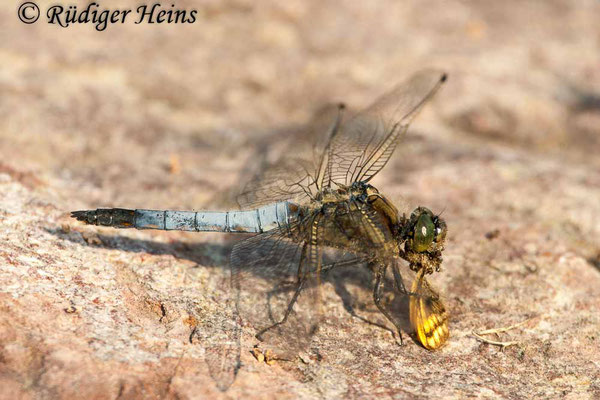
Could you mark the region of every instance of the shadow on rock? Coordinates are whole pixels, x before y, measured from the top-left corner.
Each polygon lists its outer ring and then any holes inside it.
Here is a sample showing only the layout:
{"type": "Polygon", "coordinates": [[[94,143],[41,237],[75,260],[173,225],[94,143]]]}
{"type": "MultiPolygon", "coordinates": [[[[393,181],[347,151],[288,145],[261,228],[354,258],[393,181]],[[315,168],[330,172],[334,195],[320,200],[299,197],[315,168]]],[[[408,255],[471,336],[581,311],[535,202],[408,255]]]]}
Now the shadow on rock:
{"type": "Polygon", "coordinates": [[[183,241],[175,241],[164,243],[151,240],[139,239],[134,239],[116,234],[112,235],[76,231],[66,232],[60,228],[51,229],[47,227],[46,231],[64,240],[96,248],[119,250],[134,253],[145,253],[153,255],[171,255],[176,258],[188,260],[205,267],[229,269],[229,255],[233,247],[237,241],[231,239],[225,243],[221,244],[203,242],[195,243],[191,243],[183,241]]]}

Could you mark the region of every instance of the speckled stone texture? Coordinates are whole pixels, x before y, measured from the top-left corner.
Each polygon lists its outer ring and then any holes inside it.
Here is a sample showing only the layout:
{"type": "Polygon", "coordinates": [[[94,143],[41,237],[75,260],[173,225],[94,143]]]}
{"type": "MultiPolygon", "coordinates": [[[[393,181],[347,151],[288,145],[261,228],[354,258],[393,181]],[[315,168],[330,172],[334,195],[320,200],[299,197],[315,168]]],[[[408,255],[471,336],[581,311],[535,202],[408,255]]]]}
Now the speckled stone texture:
{"type": "MultiPolygon", "coordinates": [[[[177,6],[198,9],[198,21],[192,25],[114,25],[99,33],[89,25],[62,28],[41,23],[23,25],[16,17],[16,3],[0,7],[0,320],[0,399],[304,398],[600,398],[600,130],[600,3],[596,1],[492,2],[466,1],[280,2],[180,0],[177,6]],[[349,301],[360,316],[386,324],[372,303],[368,275],[338,273],[324,284],[326,321],[310,348],[297,359],[268,364],[253,357],[254,331],[242,328],[239,371],[219,367],[235,357],[227,296],[229,251],[239,237],[231,235],[119,230],[85,226],[67,217],[72,210],[102,207],[210,209],[233,208],[235,195],[254,170],[277,155],[280,143],[302,132],[302,127],[327,104],[342,101],[358,109],[415,70],[427,67],[444,68],[450,81],[416,121],[400,149],[373,183],[395,202],[442,211],[450,229],[443,270],[433,277],[452,317],[450,342],[438,352],[427,352],[409,337],[400,348],[388,331],[353,318],[342,304],[349,301]],[[477,340],[472,332],[515,325],[514,330],[484,337],[490,341],[518,342],[505,348],[477,340]]],[[[105,7],[135,7],[138,2],[103,1],[105,7]]]]}

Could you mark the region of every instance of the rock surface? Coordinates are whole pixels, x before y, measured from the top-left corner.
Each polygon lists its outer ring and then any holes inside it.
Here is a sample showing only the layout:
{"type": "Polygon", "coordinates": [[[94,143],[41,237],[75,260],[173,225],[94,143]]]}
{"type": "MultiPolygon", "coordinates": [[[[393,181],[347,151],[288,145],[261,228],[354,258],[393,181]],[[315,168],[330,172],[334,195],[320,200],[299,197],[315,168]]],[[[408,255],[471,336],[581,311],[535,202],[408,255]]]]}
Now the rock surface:
{"type": "MultiPolygon", "coordinates": [[[[324,5],[317,1],[289,1],[270,5],[241,0],[224,2],[179,1],[177,6],[199,9],[199,19],[194,25],[113,25],[99,33],[90,25],[76,25],[65,29],[40,22],[29,26],[19,22],[11,5],[0,9],[0,232],[0,398],[380,398],[599,398],[600,394],[600,104],[599,3],[594,1],[496,2],[457,1],[351,2],[324,5]],[[359,108],[415,70],[432,66],[447,69],[451,79],[410,130],[406,141],[374,183],[392,199],[441,211],[450,228],[444,270],[433,278],[451,314],[451,338],[442,350],[430,353],[409,339],[399,348],[389,332],[349,316],[333,282],[325,283],[327,320],[312,346],[300,359],[261,364],[252,354],[254,331],[242,329],[240,369],[218,368],[235,358],[226,302],[229,251],[238,238],[231,235],[112,230],[80,225],[68,217],[70,210],[116,206],[134,208],[221,209],[233,206],[233,194],[282,138],[303,133],[300,128],[323,106],[340,100],[359,108]],[[491,341],[517,343],[504,347],[480,341],[472,332],[515,325],[514,329],[483,337],[491,341]]],[[[369,299],[369,285],[351,280],[346,286],[360,315],[385,324],[369,299]]],[[[122,1],[110,7],[136,7],[136,2],[122,1]]]]}

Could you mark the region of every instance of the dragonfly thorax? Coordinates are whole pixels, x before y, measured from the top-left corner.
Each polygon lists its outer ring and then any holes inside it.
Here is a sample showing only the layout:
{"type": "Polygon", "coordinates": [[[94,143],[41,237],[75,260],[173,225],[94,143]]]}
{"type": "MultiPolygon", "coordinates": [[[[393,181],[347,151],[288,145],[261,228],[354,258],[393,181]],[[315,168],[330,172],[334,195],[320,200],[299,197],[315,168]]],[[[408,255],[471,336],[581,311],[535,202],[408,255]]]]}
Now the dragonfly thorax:
{"type": "MultiPolygon", "coordinates": [[[[389,232],[388,237],[396,243],[381,244],[388,249],[396,249],[395,253],[409,261],[411,268],[417,271],[424,268],[427,274],[439,269],[442,261],[441,254],[443,250],[447,230],[445,221],[425,207],[418,207],[411,214],[409,218],[400,215],[393,203],[373,186],[367,183],[360,181],[348,186],[341,186],[336,189],[324,188],[315,199],[316,209],[327,218],[334,218],[360,209],[365,214],[369,214],[369,220],[376,220],[380,222],[379,228],[389,232]],[[400,251],[402,245],[405,249],[400,251]]],[[[354,230],[351,224],[340,223],[339,226],[344,226],[347,233],[354,230]]],[[[332,237],[330,242],[336,242],[332,237]]]]}
{"type": "Polygon", "coordinates": [[[323,187],[312,199],[312,201],[324,204],[329,203],[333,203],[345,200],[347,199],[347,188],[339,188],[335,189],[331,187],[323,187]]]}

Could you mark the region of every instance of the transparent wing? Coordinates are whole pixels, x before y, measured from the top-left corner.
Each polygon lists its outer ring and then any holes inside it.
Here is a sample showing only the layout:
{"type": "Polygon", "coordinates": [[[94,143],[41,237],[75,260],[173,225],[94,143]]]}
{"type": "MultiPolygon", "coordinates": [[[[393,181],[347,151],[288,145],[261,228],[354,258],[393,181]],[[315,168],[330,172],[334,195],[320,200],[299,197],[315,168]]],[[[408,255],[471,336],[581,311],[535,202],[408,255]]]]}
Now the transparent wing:
{"type": "Polygon", "coordinates": [[[412,285],[409,307],[411,325],[416,334],[418,339],[425,348],[429,350],[434,350],[442,346],[449,337],[448,318],[445,307],[441,300],[439,295],[428,282],[425,277],[425,268],[418,272],[412,285]]]}
{"type": "Polygon", "coordinates": [[[268,167],[254,178],[246,187],[238,199],[240,206],[244,208],[250,208],[277,201],[288,200],[300,201],[310,198],[324,187],[330,187],[334,184],[342,184],[347,186],[356,181],[368,181],[384,167],[413,119],[446,79],[446,74],[436,70],[425,70],[414,75],[377,100],[374,104],[346,121],[342,120],[343,106],[328,109],[317,116],[307,128],[291,142],[279,160],[268,167]]]}
{"type": "Polygon", "coordinates": [[[422,108],[432,97],[446,79],[446,74],[435,70],[425,70],[414,75],[377,100],[374,104],[342,124],[341,128],[332,137],[329,146],[330,157],[327,161],[330,166],[326,175],[330,180],[329,184],[334,183],[347,185],[359,181],[368,181],[385,166],[401,138],[405,133],[410,123],[422,108]]]}
{"type": "Polygon", "coordinates": [[[254,175],[237,198],[240,208],[253,208],[279,201],[289,200],[296,202],[301,202],[311,197],[319,191],[317,180],[323,180],[318,167],[321,163],[325,149],[340,121],[342,106],[337,107],[327,107],[316,114],[308,125],[290,135],[279,135],[268,139],[279,142],[276,146],[266,146],[270,147],[278,147],[281,154],[274,162],[268,163],[254,175]]]}
{"type": "Polygon", "coordinates": [[[307,347],[322,318],[321,284],[323,274],[333,268],[356,266],[375,258],[383,259],[391,234],[378,215],[368,208],[361,208],[351,203],[346,204],[340,203],[330,212],[323,212],[319,209],[301,220],[284,227],[251,237],[235,245],[231,255],[232,287],[235,291],[240,316],[275,353],[288,359],[307,347]]]}
{"type": "Polygon", "coordinates": [[[280,201],[289,200],[298,203],[305,201],[312,194],[307,190],[313,180],[310,172],[314,169],[314,165],[302,159],[295,158],[280,160],[253,178],[239,195],[237,200],[241,208],[249,208],[258,207],[280,201]]]}
{"type": "Polygon", "coordinates": [[[322,270],[322,248],[318,244],[318,227],[320,216],[312,215],[302,221],[283,228],[273,230],[250,238],[236,244],[231,255],[232,287],[236,294],[238,310],[245,326],[250,326],[262,341],[280,357],[289,359],[308,346],[320,320],[320,274],[322,270]]]}
{"type": "Polygon", "coordinates": [[[233,384],[237,375],[240,365],[240,354],[241,349],[240,340],[240,325],[233,305],[225,304],[225,319],[222,315],[216,314],[215,317],[207,316],[199,323],[203,325],[201,330],[195,330],[191,337],[196,336],[200,342],[204,344],[205,352],[205,360],[208,366],[210,374],[220,390],[224,392],[233,384]],[[205,337],[200,332],[204,333],[205,337]]]}

